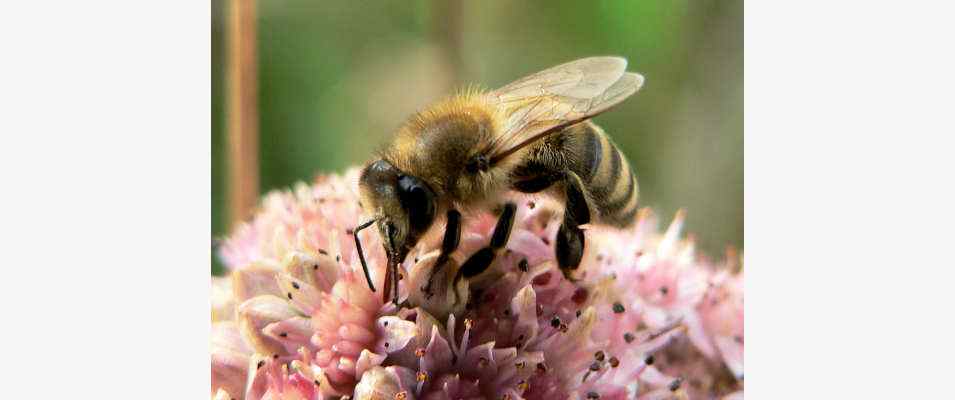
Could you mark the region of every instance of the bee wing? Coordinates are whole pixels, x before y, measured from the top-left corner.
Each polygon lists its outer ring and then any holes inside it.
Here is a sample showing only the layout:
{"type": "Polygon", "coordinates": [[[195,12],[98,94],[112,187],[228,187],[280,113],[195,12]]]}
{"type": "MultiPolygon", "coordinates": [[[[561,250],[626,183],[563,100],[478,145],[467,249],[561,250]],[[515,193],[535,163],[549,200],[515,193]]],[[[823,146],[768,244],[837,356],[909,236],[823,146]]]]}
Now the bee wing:
{"type": "Polygon", "coordinates": [[[625,71],[627,63],[625,59],[617,57],[592,57],[569,62],[520,79],[490,93],[491,100],[505,116],[502,134],[492,141],[483,154],[493,164],[523,147],[565,127],[592,117],[619,103],[637,91],[645,81],[641,75],[625,71]]]}

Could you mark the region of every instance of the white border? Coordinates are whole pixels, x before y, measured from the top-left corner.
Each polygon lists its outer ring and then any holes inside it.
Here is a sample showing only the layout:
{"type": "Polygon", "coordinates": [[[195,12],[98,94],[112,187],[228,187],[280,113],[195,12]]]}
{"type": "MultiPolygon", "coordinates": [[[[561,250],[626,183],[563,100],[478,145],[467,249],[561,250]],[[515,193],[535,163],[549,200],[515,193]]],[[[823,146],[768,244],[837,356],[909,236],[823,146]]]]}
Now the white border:
{"type": "MultiPolygon", "coordinates": [[[[209,4],[200,2],[163,3],[162,7],[115,1],[48,4],[19,2],[0,11],[0,111],[0,229],[4,268],[0,286],[3,326],[5,393],[27,392],[45,398],[82,397],[191,398],[208,392],[209,167],[210,163],[209,4]]],[[[746,152],[747,394],[752,398],[946,397],[953,346],[953,264],[951,255],[953,204],[953,62],[951,7],[929,3],[821,2],[778,3],[750,1],[746,9],[746,152]]]]}
{"type": "Polygon", "coordinates": [[[3,271],[0,286],[2,312],[4,398],[202,398],[208,395],[210,375],[208,367],[210,225],[210,5],[203,2],[154,3],[102,2],[13,3],[0,8],[0,161],[0,236],[3,271]]]}
{"type": "Polygon", "coordinates": [[[939,398],[948,396],[953,348],[952,298],[955,266],[951,258],[953,193],[953,76],[952,7],[926,2],[806,2],[790,3],[749,1],[745,10],[745,53],[746,359],[747,396],[754,399],[821,398],[939,398]]]}

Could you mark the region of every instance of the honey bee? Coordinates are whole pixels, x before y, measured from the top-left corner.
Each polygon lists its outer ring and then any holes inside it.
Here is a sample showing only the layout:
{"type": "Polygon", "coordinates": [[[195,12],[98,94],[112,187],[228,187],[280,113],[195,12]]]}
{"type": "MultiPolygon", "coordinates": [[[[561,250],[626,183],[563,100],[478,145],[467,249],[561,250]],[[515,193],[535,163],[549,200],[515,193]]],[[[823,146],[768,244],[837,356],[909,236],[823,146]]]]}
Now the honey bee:
{"type": "MultiPolygon", "coordinates": [[[[558,265],[567,277],[580,265],[586,239],[580,225],[593,223],[618,227],[631,226],[637,213],[638,185],[628,162],[602,129],[589,120],[634,94],[644,83],[642,75],[626,71],[627,60],[619,57],[590,57],[559,65],[523,78],[493,91],[469,90],[438,103],[410,118],[396,133],[390,143],[362,171],[359,183],[362,205],[373,217],[356,228],[353,235],[370,289],[374,291],[357,232],[376,223],[388,261],[383,292],[383,302],[393,293],[393,301],[398,304],[398,265],[443,214],[447,223],[438,259],[431,276],[448,262],[449,256],[459,245],[461,230],[461,210],[502,210],[488,245],[471,256],[459,267],[454,280],[476,276],[488,268],[506,246],[517,208],[512,202],[496,203],[506,191],[533,193],[546,191],[565,203],[565,213],[554,244],[558,265]]],[[[431,279],[422,290],[430,293],[431,279]]]]}

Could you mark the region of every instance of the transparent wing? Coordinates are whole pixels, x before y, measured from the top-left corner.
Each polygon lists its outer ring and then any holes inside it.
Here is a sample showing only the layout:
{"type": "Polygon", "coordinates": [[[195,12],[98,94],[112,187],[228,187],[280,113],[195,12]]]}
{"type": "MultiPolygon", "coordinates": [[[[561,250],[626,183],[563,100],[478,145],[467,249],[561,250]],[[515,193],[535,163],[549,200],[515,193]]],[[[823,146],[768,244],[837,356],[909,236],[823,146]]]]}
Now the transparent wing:
{"type": "Polygon", "coordinates": [[[643,85],[644,77],[635,73],[625,72],[627,60],[617,57],[591,57],[570,62],[537,73],[518,80],[489,93],[493,102],[505,116],[503,132],[482,152],[492,164],[506,157],[519,149],[567,126],[592,117],[619,103],[637,91],[643,85]]]}

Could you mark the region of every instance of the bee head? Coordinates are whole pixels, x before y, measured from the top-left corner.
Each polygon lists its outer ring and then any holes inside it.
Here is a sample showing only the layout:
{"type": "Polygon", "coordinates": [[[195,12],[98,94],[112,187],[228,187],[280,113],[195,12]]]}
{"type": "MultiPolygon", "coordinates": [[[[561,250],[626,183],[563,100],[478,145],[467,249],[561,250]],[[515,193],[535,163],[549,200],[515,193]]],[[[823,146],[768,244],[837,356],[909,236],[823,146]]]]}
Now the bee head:
{"type": "Polygon", "coordinates": [[[376,214],[378,228],[386,251],[389,257],[397,257],[395,261],[400,263],[434,221],[436,210],[436,195],[426,183],[419,178],[403,173],[386,160],[380,159],[368,165],[362,172],[359,183],[363,204],[366,210],[376,214]]]}

